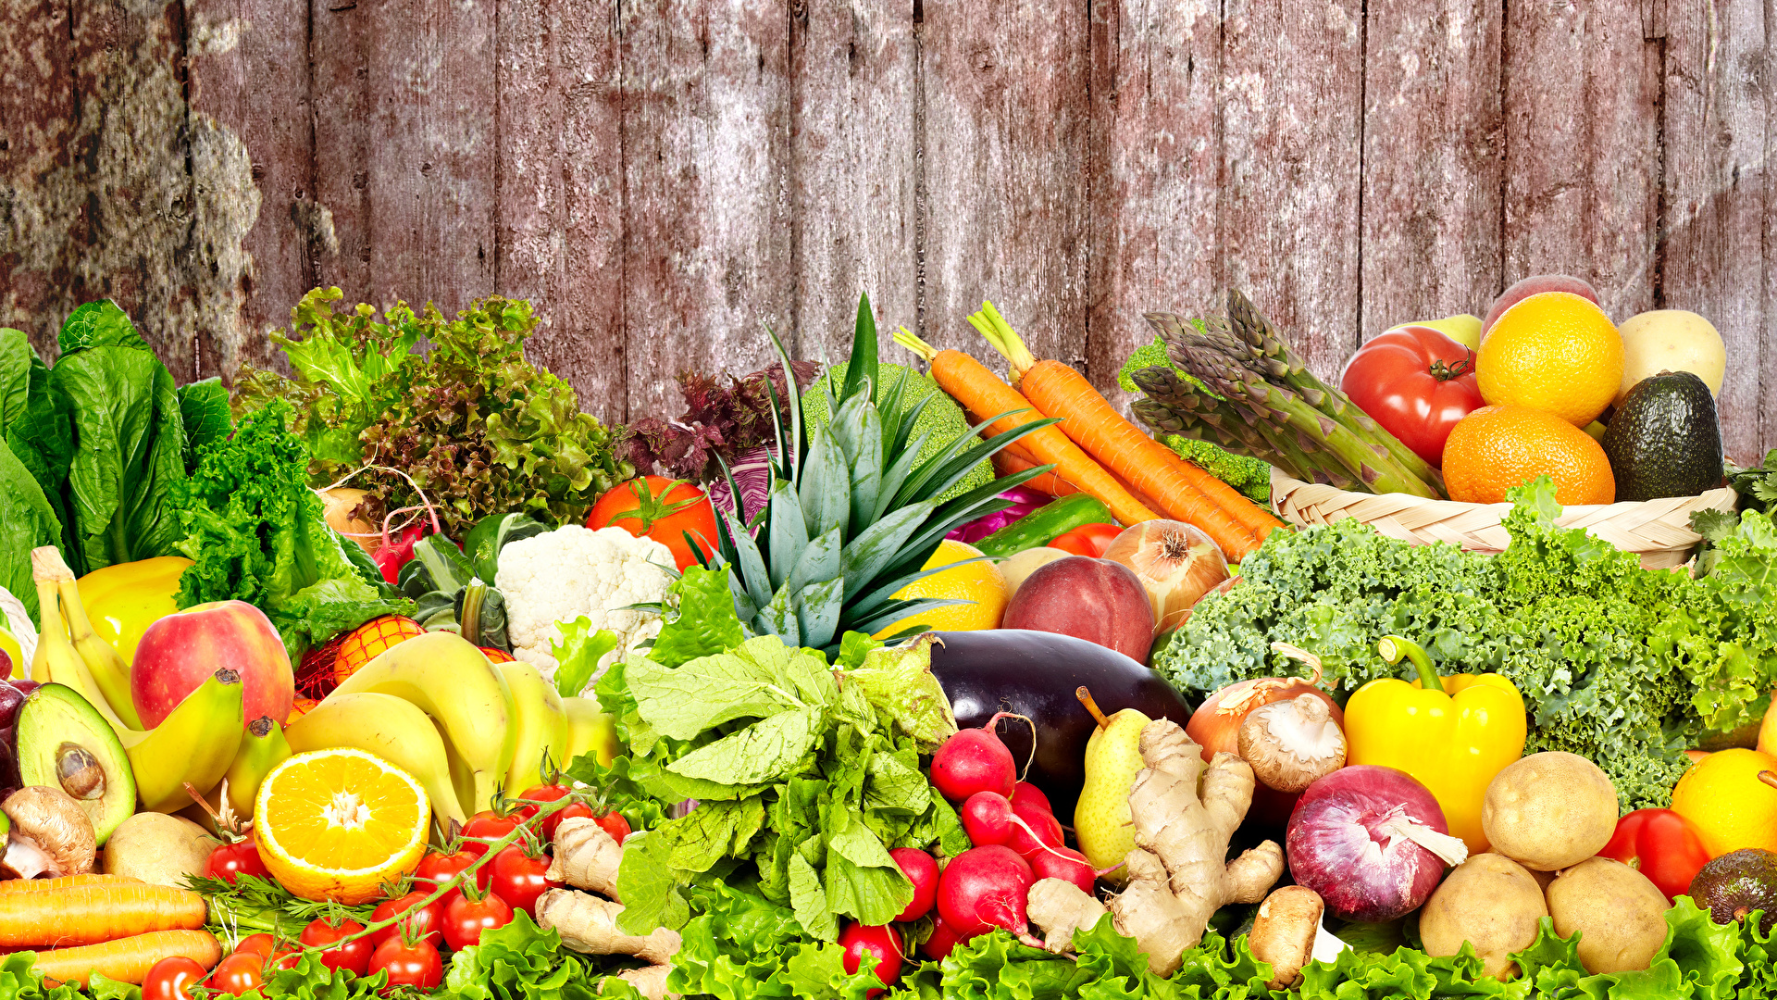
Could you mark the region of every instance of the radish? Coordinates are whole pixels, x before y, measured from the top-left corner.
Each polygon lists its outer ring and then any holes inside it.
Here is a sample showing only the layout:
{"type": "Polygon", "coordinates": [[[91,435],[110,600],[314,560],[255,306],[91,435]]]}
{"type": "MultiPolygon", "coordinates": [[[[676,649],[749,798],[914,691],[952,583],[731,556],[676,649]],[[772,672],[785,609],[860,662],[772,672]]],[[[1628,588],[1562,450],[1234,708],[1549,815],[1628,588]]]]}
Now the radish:
{"type": "Polygon", "coordinates": [[[1009,798],[1014,792],[1017,779],[1016,765],[1011,753],[993,730],[1001,717],[1009,717],[1010,713],[1001,713],[992,717],[983,728],[959,730],[935,752],[931,767],[931,783],[951,802],[963,801],[977,792],[990,791],[1009,798]]]}
{"type": "Polygon", "coordinates": [[[1014,801],[1011,806],[1016,822],[1007,843],[1013,850],[1028,860],[1035,853],[1041,852],[1046,847],[1059,847],[1064,843],[1063,831],[1059,822],[1049,810],[1038,807],[1028,801],[1021,803],[1014,801]]]}
{"type": "Polygon", "coordinates": [[[1012,805],[1006,797],[991,791],[980,791],[969,796],[958,811],[961,822],[972,844],[976,847],[1007,844],[1014,836],[1014,814],[1012,805]]]}
{"type": "Polygon", "coordinates": [[[1008,847],[1000,844],[971,848],[950,861],[940,877],[937,906],[942,921],[950,926],[961,940],[967,940],[996,926],[1005,928],[1018,935],[1028,936],[1026,905],[1028,892],[1035,879],[1031,866],[1008,847]]]}
{"type": "Polygon", "coordinates": [[[934,961],[942,961],[963,939],[940,917],[936,921],[931,934],[921,946],[922,953],[934,961]]]}
{"type": "MultiPolygon", "coordinates": [[[[844,950],[842,964],[847,974],[854,974],[869,961],[872,970],[886,986],[892,986],[900,977],[904,951],[899,936],[892,928],[885,926],[868,926],[852,923],[840,935],[837,942],[844,950]]],[[[865,997],[874,998],[887,993],[886,988],[870,989],[865,997]]]]}
{"type": "Polygon", "coordinates": [[[1089,894],[1093,891],[1096,874],[1082,853],[1071,848],[1057,847],[1051,850],[1039,850],[1027,857],[1037,880],[1050,878],[1071,882],[1089,894]]]}
{"type": "Polygon", "coordinates": [[[1046,812],[1053,814],[1053,807],[1049,799],[1039,788],[1027,781],[1017,781],[1010,798],[1014,806],[1029,805],[1039,807],[1046,812]]]}
{"type": "Polygon", "coordinates": [[[913,885],[914,891],[912,900],[903,912],[895,918],[896,923],[919,919],[930,911],[935,902],[940,875],[936,860],[929,853],[911,848],[896,848],[889,853],[913,885]]]}

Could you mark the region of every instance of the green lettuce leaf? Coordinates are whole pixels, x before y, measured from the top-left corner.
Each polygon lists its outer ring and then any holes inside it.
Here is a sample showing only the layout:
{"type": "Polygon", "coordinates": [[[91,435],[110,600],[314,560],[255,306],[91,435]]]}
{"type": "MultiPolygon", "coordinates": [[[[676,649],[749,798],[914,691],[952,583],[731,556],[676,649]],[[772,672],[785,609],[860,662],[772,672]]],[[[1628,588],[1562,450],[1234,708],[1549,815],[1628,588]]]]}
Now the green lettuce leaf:
{"type": "MultiPolygon", "coordinates": [[[[39,616],[39,602],[31,566],[30,551],[36,547],[61,544],[63,527],[36,480],[5,443],[0,441],[0,584],[20,600],[35,620],[39,616]]],[[[23,664],[13,664],[14,674],[22,674],[23,664]]]]}
{"type": "Polygon", "coordinates": [[[710,569],[695,566],[688,568],[669,590],[669,603],[676,604],[675,613],[669,613],[648,654],[649,659],[669,667],[676,667],[700,657],[714,655],[741,645],[745,638],[741,624],[736,615],[728,581],[729,570],[725,567],[710,569]]]}
{"type": "Polygon", "coordinates": [[[556,623],[563,638],[552,643],[552,654],[557,660],[555,683],[559,694],[564,697],[579,696],[591,681],[602,657],[618,647],[621,641],[615,633],[607,629],[593,630],[590,617],[582,616],[572,621],[556,623]]]}

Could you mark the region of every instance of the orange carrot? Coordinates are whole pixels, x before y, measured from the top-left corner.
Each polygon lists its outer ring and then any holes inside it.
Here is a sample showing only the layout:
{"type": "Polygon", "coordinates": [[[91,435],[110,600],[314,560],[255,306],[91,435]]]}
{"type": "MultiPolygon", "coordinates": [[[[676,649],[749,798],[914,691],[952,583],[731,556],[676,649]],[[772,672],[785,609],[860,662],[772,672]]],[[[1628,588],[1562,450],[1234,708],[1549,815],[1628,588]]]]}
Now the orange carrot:
{"type": "Polygon", "coordinates": [[[34,892],[61,889],[84,885],[127,884],[142,884],[140,880],[124,876],[90,873],[50,879],[14,879],[0,881],[0,894],[12,892],[34,892]]]}
{"type": "Polygon", "coordinates": [[[153,931],[197,929],[204,925],[207,905],[197,892],[139,882],[107,882],[9,893],[0,907],[0,948],[63,947],[93,944],[153,931]]]}
{"type": "Polygon", "coordinates": [[[1062,417],[1059,427],[1092,456],[1139,491],[1156,501],[1169,517],[1196,525],[1211,536],[1231,560],[1240,561],[1282,522],[1206,472],[1185,461],[1121,416],[1076,370],[1053,360],[1038,361],[989,303],[984,303],[982,312],[969,319],[1011,364],[1019,391],[1045,416],[1062,417]]]}
{"type": "Polygon", "coordinates": [[[47,979],[75,983],[85,988],[94,972],[115,981],[140,985],[157,962],[170,957],[188,957],[208,970],[220,960],[221,949],[213,934],[203,930],[164,930],[87,945],[36,952],[35,969],[47,979]]]}
{"type": "MultiPolygon", "coordinates": [[[[996,435],[1042,418],[1032,411],[1032,404],[974,358],[953,350],[939,351],[903,329],[894,338],[896,342],[920,355],[930,363],[930,374],[940,387],[970,411],[986,417],[1019,410],[994,422],[984,433],[996,435]]],[[[1102,467],[1052,424],[1035,431],[1018,440],[1030,457],[1055,466],[1054,476],[1103,502],[1120,524],[1128,525],[1155,519],[1159,516],[1141,504],[1102,467]]]]}
{"type": "MultiPolygon", "coordinates": [[[[1053,472],[1046,472],[1026,481],[1024,485],[1053,497],[1061,497],[1080,492],[1077,488],[1056,476],[1053,472]]],[[[1013,475],[1043,464],[1030,461],[1022,456],[1013,453],[1012,448],[1007,448],[993,456],[992,461],[997,474],[1001,476],[1013,475]]]]}

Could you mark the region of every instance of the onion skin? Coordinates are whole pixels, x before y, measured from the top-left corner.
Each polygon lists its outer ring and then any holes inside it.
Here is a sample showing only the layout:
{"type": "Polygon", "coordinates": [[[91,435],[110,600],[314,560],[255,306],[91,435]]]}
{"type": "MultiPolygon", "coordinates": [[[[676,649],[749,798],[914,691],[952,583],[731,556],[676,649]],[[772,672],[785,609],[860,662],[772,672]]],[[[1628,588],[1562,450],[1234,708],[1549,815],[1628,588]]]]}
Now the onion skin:
{"type": "MultiPolygon", "coordinates": [[[[1305,678],[1263,678],[1234,683],[1215,692],[1193,714],[1186,726],[1187,735],[1201,746],[1204,759],[1207,763],[1217,751],[1239,755],[1238,734],[1241,724],[1252,711],[1267,704],[1292,699],[1303,694],[1314,694],[1326,702],[1334,722],[1343,730],[1344,722],[1343,710],[1325,692],[1305,678]]],[[[1266,826],[1281,827],[1288,822],[1299,796],[1274,790],[1256,781],[1253,802],[1248,812],[1249,820],[1266,826]]]]}
{"type": "Polygon", "coordinates": [[[1315,782],[1302,796],[1290,818],[1286,840],[1286,853],[1294,881],[1319,893],[1334,916],[1347,921],[1383,922],[1395,919],[1422,906],[1439,885],[1447,865],[1437,855],[1407,838],[1374,831],[1391,815],[1397,815],[1447,835],[1447,824],[1433,794],[1404,771],[1373,765],[1354,765],[1334,772],[1315,782]]]}
{"type": "Polygon", "coordinates": [[[1188,617],[1192,608],[1201,598],[1227,581],[1230,576],[1225,556],[1215,542],[1202,530],[1183,521],[1155,520],[1132,525],[1116,537],[1101,557],[1122,564],[1134,572],[1148,594],[1155,618],[1154,633],[1155,638],[1178,628],[1188,617]]]}
{"type": "Polygon", "coordinates": [[[360,545],[367,553],[374,554],[379,544],[376,527],[361,519],[352,517],[352,512],[358,508],[369,494],[366,490],[344,487],[338,487],[318,493],[324,504],[324,518],[330,527],[360,545]]]}

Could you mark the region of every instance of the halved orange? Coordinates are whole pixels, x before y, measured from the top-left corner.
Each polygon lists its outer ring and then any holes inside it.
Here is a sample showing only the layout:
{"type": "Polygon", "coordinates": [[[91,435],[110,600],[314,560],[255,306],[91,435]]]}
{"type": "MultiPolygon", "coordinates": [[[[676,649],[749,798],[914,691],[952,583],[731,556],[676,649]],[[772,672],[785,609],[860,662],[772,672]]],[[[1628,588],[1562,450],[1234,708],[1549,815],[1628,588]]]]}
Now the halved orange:
{"type": "Polygon", "coordinates": [[[258,853],[272,875],[296,896],[313,900],[331,899],[351,906],[377,897],[382,885],[414,871],[425,850],[431,813],[428,797],[419,782],[410,774],[376,755],[353,748],[335,748],[296,754],[273,769],[260,786],[255,805],[255,831],[258,853]]]}

